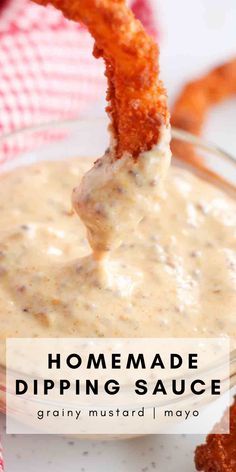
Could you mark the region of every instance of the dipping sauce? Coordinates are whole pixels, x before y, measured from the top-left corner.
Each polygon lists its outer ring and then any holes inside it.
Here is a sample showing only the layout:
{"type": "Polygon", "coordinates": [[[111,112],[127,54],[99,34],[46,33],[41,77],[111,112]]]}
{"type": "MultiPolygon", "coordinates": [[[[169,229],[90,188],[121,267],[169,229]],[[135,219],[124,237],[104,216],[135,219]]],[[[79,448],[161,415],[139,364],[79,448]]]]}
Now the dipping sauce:
{"type": "MultiPolygon", "coordinates": [[[[122,240],[115,244],[110,255],[101,262],[92,257],[84,226],[76,214],[71,209],[71,189],[75,187],[93,163],[88,159],[78,159],[65,162],[45,162],[16,170],[1,177],[0,199],[0,337],[94,337],[168,337],[236,335],[236,202],[217,188],[182,169],[173,167],[169,171],[163,186],[158,185],[158,192],[154,192],[155,182],[150,180],[150,199],[145,189],[145,209],[135,225],[130,224],[128,232],[122,231],[122,240]]],[[[131,181],[136,177],[130,173],[131,181]]]]}

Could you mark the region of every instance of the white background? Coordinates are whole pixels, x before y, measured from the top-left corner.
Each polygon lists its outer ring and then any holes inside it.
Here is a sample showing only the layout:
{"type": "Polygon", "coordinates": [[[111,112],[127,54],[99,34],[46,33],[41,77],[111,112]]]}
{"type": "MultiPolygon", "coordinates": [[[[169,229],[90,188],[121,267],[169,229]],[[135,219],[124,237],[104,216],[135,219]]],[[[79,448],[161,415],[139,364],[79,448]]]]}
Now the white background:
{"type": "MultiPolygon", "coordinates": [[[[41,471],[54,472],[64,471],[73,472],[102,472],[106,470],[114,472],[149,472],[153,471],[166,472],[193,472],[193,449],[203,438],[195,437],[153,436],[125,442],[113,442],[109,443],[71,440],[67,438],[54,437],[50,436],[46,437],[8,437],[4,436],[4,443],[7,465],[6,472],[37,472],[41,471]]],[[[220,62],[236,54],[236,0],[153,0],[159,19],[162,31],[161,58],[162,76],[168,89],[171,103],[182,83],[205,71],[211,66],[220,62]]],[[[236,153],[235,127],[236,121],[236,99],[232,99],[211,111],[205,127],[204,135],[208,138],[232,153],[236,153]]],[[[101,105],[96,105],[95,114],[101,114],[101,105]]],[[[4,428],[3,416],[1,420],[1,432],[4,428]]]]}

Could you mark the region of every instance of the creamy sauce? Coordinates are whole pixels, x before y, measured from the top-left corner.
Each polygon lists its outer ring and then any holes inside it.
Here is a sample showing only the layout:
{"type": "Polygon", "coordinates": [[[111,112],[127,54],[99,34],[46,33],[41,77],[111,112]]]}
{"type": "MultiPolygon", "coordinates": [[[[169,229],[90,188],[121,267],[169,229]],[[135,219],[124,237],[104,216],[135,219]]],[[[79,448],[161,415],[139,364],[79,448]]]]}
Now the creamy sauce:
{"type": "MultiPolygon", "coordinates": [[[[103,197],[99,200],[98,193],[90,194],[91,212],[86,214],[84,203],[89,204],[86,180],[79,189],[74,192],[73,201],[88,227],[90,242],[95,252],[106,252],[112,248],[111,255],[100,261],[92,257],[84,226],[76,214],[71,211],[70,190],[76,186],[93,162],[87,159],[78,159],[70,162],[42,163],[17,170],[2,176],[0,190],[0,337],[102,336],[113,337],[195,336],[236,335],[236,203],[218,189],[184,170],[173,167],[166,175],[169,159],[168,155],[164,163],[157,157],[148,163],[145,154],[135,167],[129,168],[129,159],[112,164],[122,167],[112,185],[111,198],[105,201],[103,197]],[[108,221],[105,233],[101,236],[101,221],[108,221]],[[165,185],[160,185],[164,174],[166,178],[165,185]],[[114,202],[108,208],[106,201],[114,202]],[[119,205],[124,200],[127,206],[119,205]]],[[[105,184],[109,191],[111,179],[109,174],[105,184]]],[[[95,172],[104,172],[103,163],[95,172]]]]}
{"type": "Polygon", "coordinates": [[[157,197],[163,189],[171,161],[170,140],[170,129],[163,126],[161,130],[159,143],[151,151],[141,154],[135,162],[130,155],[126,154],[120,159],[114,159],[113,143],[111,143],[110,149],[102,158],[97,161],[90,171],[86,173],[78,187],[74,189],[72,199],[75,209],[86,226],[89,242],[96,258],[101,260],[104,255],[120,245],[122,241],[126,240],[127,236],[146,215],[147,208],[156,204],[157,197]]]}

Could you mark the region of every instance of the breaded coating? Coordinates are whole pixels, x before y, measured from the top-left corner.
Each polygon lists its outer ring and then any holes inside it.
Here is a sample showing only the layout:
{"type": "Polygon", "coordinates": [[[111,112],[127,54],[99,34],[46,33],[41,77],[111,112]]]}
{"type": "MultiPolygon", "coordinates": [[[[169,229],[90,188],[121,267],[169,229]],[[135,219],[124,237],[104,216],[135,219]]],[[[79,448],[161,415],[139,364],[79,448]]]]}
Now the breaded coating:
{"type": "MultiPolygon", "coordinates": [[[[201,446],[197,447],[195,454],[195,458],[196,470],[204,472],[236,472],[236,397],[234,403],[230,410],[230,434],[211,434],[207,437],[206,444],[201,446]]],[[[222,423],[222,427],[226,418],[223,418],[222,423]]]]}

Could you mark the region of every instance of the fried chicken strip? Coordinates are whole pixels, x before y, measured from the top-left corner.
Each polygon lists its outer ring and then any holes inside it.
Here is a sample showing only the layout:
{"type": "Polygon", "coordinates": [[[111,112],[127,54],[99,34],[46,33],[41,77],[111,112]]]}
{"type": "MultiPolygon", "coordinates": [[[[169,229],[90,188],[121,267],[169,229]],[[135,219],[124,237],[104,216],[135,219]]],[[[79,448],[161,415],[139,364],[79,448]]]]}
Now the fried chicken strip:
{"type": "Polygon", "coordinates": [[[125,153],[129,153],[135,160],[141,152],[149,150],[158,143],[161,125],[167,125],[169,120],[166,93],[159,77],[159,50],[153,39],[146,33],[141,23],[134,16],[123,0],[50,0],[34,0],[39,4],[44,5],[51,4],[62,11],[67,18],[84,23],[88,28],[95,40],[94,55],[98,57],[103,57],[106,65],[106,75],[108,79],[108,88],[107,97],[108,105],[107,110],[111,118],[113,135],[115,143],[115,157],[119,158],[125,153]]]}
{"type": "Polygon", "coordinates": [[[108,83],[107,99],[108,103],[107,110],[111,120],[111,134],[110,147],[102,158],[96,161],[92,169],[85,174],[78,187],[73,190],[72,199],[73,207],[87,228],[88,239],[93,252],[93,259],[104,264],[105,256],[122,243],[128,233],[133,230],[145,215],[151,199],[155,202],[167,173],[171,158],[169,117],[166,93],[159,77],[159,50],[153,39],[145,31],[142,25],[126,5],[124,0],[50,0],[34,0],[43,5],[50,3],[61,10],[67,18],[85,23],[95,40],[94,56],[104,58],[108,83]]]}
{"type": "MultiPolygon", "coordinates": [[[[236,397],[234,403],[230,410],[230,434],[211,434],[207,437],[206,444],[199,446],[196,450],[195,457],[195,461],[196,467],[198,471],[207,472],[236,472],[236,397]]],[[[222,425],[223,427],[224,417],[223,419],[222,425]]]]}

